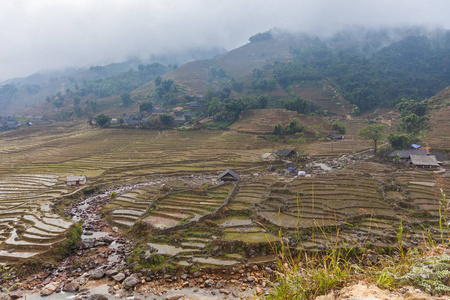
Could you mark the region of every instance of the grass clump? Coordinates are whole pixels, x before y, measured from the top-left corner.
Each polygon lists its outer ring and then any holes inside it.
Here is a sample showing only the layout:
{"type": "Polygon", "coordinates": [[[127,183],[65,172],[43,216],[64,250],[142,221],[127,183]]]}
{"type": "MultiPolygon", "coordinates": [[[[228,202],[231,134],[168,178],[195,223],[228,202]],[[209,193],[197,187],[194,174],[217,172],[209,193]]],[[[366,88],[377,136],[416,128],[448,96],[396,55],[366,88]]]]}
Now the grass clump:
{"type": "Polygon", "coordinates": [[[59,260],[70,254],[73,250],[74,251],[79,241],[80,241],[83,229],[82,230],[82,225],[81,220],[80,222],[73,224],[68,230],[65,240],[64,240],[60,243],[58,245],[53,251],[53,255],[59,260]]]}

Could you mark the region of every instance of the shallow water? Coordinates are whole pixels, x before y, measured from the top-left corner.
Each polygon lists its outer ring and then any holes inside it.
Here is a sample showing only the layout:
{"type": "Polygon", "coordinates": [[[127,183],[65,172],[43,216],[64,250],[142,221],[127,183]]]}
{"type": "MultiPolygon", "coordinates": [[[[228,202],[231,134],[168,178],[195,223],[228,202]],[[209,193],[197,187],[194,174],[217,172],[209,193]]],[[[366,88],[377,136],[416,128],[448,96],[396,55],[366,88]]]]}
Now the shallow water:
{"type": "Polygon", "coordinates": [[[81,236],[82,239],[90,238],[94,238],[98,239],[106,236],[110,233],[107,232],[92,232],[92,234],[88,235],[87,235],[83,233],[81,236]]]}

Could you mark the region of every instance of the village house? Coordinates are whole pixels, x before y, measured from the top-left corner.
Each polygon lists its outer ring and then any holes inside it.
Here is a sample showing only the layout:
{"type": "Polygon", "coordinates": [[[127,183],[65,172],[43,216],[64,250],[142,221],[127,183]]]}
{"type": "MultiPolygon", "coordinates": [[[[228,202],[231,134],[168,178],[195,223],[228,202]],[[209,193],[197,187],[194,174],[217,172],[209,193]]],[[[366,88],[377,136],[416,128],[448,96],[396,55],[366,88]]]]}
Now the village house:
{"type": "Polygon", "coordinates": [[[340,140],[345,139],[343,138],[345,137],[335,133],[332,133],[325,138],[328,140],[340,140]]]}
{"type": "Polygon", "coordinates": [[[230,169],[228,169],[226,170],[218,176],[218,180],[227,181],[238,181],[240,178],[240,176],[236,173],[230,169]]]}
{"type": "Polygon", "coordinates": [[[415,167],[424,168],[434,168],[439,167],[439,165],[434,155],[412,155],[410,156],[411,164],[414,165],[415,167]]]}
{"type": "Polygon", "coordinates": [[[156,115],[161,114],[166,112],[165,109],[152,109],[151,112],[152,115],[156,115]]]}
{"type": "Polygon", "coordinates": [[[201,103],[195,102],[191,103],[189,103],[189,108],[191,109],[198,110],[203,108],[201,107],[203,107],[201,103]]]}
{"type": "Polygon", "coordinates": [[[388,155],[394,158],[394,157],[398,157],[399,161],[407,163],[410,162],[410,156],[413,155],[420,155],[425,156],[427,155],[427,151],[426,150],[414,149],[408,149],[406,150],[394,150],[388,155]]]}
{"type": "Polygon", "coordinates": [[[174,121],[178,123],[178,122],[182,122],[183,124],[186,120],[186,119],[184,115],[180,116],[176,116],[174,120],[174,121]]]}
{"type": "Polygon", "coordinates": [[[281,158],[282,159],[290,159],[294,157],[296,153],[294,150],[290,149],[279,149],[276,153],[275,152],[276,156],[281,158]]]}
{"type": "Polygon", "coordinates": [[[70,175],[66,177],[65,184],[69,186],[75,186],[82,185],[86,184],[87,180],[87,179],[86,175],[77,176],[73,175],[70,175]]]}

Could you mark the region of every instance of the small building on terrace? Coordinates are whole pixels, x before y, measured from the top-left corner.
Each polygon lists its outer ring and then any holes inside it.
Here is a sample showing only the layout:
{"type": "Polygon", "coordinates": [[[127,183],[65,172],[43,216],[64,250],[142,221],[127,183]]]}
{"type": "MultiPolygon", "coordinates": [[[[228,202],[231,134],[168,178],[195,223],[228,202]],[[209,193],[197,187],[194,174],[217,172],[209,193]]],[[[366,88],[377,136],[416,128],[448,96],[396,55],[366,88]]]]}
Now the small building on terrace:
{"type": "Polygon", "coordinates": [[[87,180],[87,179],[86,175],[77,176],[73,175],[71,175],[66,177],[65,184],[69,186],[75,186],[82,185],[86,184],[87,180]]]}
{"type": "Polygon", "coordinates": [[[426,168],[434,168],[439,167],[439,165],[437,161],[435,156],[431,155],[412,155],[410,156],[411,162],[411,164],[415,166],[415,167],[426,168]]]}
{"type": "Polygon", "coordinates": [[[236,173],[230,169],[227,169],[218,176],[218,180],[227,181],[238,181],[240,178],[240,176],[236,173]]]}
{"type": "Polygon", "coordinates": [[[294,157],[296,152],[294,150],[290,149],[281,149],[274,153],[278,156],[276,157],[281,157],[283,159],[288,159],[294,157]]]}
{"type": "Polygon", "coordinates": [[[400,162],[407,163],[411,163],[411,161],[410,157],[414,155],[419,156],[425,156],[427,155],[427,151],[426,150],[414,149],[408,149],[404,150],[396,150],[392,151],[389,155],[390,156],[393,158],[397,157],[399,161],[400,162]]]}

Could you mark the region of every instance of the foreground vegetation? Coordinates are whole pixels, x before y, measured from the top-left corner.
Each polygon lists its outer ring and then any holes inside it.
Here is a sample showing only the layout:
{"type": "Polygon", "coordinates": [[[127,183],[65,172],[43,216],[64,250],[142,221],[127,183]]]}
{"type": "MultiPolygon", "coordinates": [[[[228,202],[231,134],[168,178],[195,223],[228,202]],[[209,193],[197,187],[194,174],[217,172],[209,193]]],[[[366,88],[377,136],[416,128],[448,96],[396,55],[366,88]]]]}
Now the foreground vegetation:
{"type": "MultiPolygon", "coordinates": [[[[334,292],[352,284],[362,281],[375,285],[383,289],[393,290],[407,286],[411,286],[432,295],[448,295],[450,291],[449,281],[450,277],[450,250],[448,246],[449,239],[447,222],[449,205],[442,189],[439,204],[439,221],[433,225],[438,226],[440,238],[433,238],[427,228],[427,234],[420,244],[412,247],[401,219],[398,226],[396,247],[386,253],[381,249],[375,249],[371,246],[369,241],[357,248],[352,247],[345,243],[331,242],[331,247],[323,252],[300,251],[297,255],[293,255],[289,247],[284,241],[284,233],[280,228],[279,235],[279,247],[271,243],[273,251],[277,253],[278,274],[272,290],[263,298],[268,299],[314,299],[318,296],[334,292]]],[[[316,226],[317,234],[323,235],[324,239],[337,241],[340,231],[336,230],[336,236],[326,232],[322,227],[316,226]]]]}

